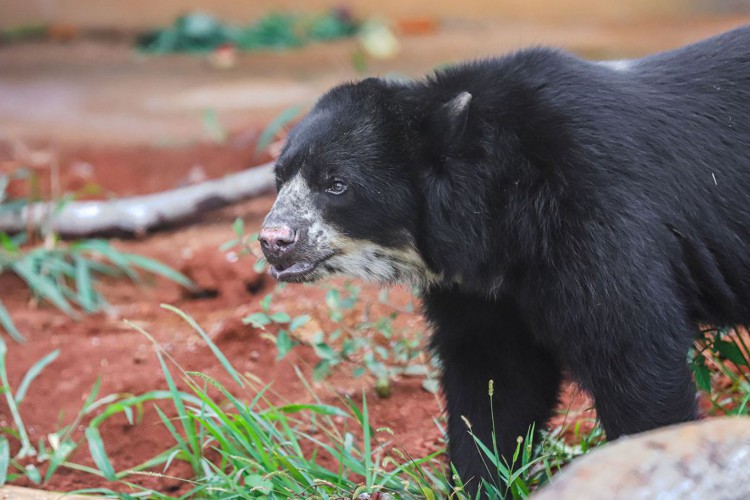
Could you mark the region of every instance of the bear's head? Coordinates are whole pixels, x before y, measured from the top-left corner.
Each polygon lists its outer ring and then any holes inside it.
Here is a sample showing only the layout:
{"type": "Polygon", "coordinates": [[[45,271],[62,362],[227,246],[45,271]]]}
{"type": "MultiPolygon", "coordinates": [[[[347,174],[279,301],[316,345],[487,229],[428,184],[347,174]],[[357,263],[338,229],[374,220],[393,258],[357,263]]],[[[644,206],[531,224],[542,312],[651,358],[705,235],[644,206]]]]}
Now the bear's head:
{"type": "MultiPolygon", "coordinates": [[[[291,130],[275,168],[278,193],[277,200],[264,222],[259,238],[273,277],[281,281],[298,282],[312,281],[333,275],[347,275],[381,283],[425,283],[437,278],[419,250],[419,227],[424,216],[424,195],[420,187],[421,169],[415,163],[423,162],[424,140],[419,136],[430,132],[416,116],[422,114],[403,97],[403,85],[378,79],[368,79],[361,82],[339,86],[324,95],[305,118],[291,130]]],[[[472,97],[465,92],[449,103],[445,110],[452,124],[472,97]]]]}

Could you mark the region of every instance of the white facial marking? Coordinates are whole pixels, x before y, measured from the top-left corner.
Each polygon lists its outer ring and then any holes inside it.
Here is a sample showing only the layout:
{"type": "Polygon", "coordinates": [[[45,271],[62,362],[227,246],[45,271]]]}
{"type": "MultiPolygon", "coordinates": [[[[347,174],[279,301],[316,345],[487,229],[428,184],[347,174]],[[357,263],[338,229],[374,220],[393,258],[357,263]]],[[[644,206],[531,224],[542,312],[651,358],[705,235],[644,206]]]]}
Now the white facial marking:
{"type": "Polygon", "coordinates": [[[405,283],[424,285],[438,280],[438,276],[431,272],[422,258],[412,244],[401,247],[387,247],[368,240],[351,238],[324,219],[322,213],[314,204],[311,190],[301,175],[297,175],[283,185],[264,224],[272,226],[276,223],[289,223],[306,228],[306,236],[304,244],[306,251],[314,257],[322,258],[330,256],[320,264],[310,276],[312,280],[334,275],[346,275],[384,284],[405,283]]]}
{"type": "Polygon", "coordinates": [[[407,283],[425,286],[440,279],[431,271],[415,248],[410,245],[402,247],[385,247],[370,241],[358,239],[354,239],[339,234],[335,241],[338,251],[326,264],[334,270],[332,274],[340,274],[354,276],[367,281],[371,281],[383,284],[407,283]]]}
{"type": "MultiPolygon", "coordinates": [[[[303,221],[311,223],[315,217],[317,211],[312,203],[311,189],[299,173],[295,177],[283,185],[270,212],[266,218],[266,223],[272,223],[276,220],[292,220],[303,221]]],[[[319,212],[316,216],[320,217],[319,212]]]]}

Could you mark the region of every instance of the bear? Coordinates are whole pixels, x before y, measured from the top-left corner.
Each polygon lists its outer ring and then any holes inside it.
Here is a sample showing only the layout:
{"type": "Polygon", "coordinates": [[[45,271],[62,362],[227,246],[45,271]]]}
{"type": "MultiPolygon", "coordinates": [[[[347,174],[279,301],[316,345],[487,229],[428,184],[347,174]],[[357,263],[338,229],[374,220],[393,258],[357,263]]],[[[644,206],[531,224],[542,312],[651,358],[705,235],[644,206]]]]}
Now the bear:
{"type": "Polygon", "coordinates": [[[442,362],[441,384],[446,403],[449,457],[469,492],[478,492],[483,480],[493,481],[470,432],[487,444],[494,435],[499,452],[508,460],[532,424],[539,430],[554,412],[562,379],[567,375],[592,396],[607,439],[697,419],[697,393],[688,364],[688,352],[702,325],[741,325],[750,321],[750,97],[750,27],[743,27],[682,48],[629,61],[588,61],[556,48],[533,47],[498,57],[462,63],[415,80],[366,79],[332,88],[290,132],[275,167],[278,196],[259,233],[260,245],[276,280],[306,283],[341,274],[384,284],[409,283],[420,288],[423,312],[431,329],[431,347],[442,362]],[[494,395],[488,396],[488,381],[494,381],[494,395]]]}

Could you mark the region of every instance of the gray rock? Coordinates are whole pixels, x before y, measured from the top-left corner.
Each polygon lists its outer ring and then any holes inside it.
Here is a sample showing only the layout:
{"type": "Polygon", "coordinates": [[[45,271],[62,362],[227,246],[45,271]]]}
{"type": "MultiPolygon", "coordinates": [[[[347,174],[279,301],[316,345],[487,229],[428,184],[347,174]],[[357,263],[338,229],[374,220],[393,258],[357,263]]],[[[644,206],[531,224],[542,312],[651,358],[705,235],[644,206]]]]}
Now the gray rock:
{"type": "Polygon", "coordinates": [[[578,459],[553,479],[551,483],[533,496],[533,500],[636,499],[682,500],[687,499],[709,499],[713,500],[750,499],[750,417],[724,417],[679,425],[620,439],[578,459]]]}

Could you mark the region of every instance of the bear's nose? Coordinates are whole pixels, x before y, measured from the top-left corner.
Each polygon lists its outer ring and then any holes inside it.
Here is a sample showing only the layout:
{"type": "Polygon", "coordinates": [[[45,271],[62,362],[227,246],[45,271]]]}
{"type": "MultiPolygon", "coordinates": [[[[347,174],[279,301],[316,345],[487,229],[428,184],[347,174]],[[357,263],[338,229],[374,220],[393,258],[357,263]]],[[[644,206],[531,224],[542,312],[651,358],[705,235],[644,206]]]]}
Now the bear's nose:
{"type": "Polygon", "coordinates": [[[297,240],[298,232],[286,225],[272,227],[263,227],[260,232],[258,237],[263,251],[266,255],[278,256],[292,248],[297,240]]]}

